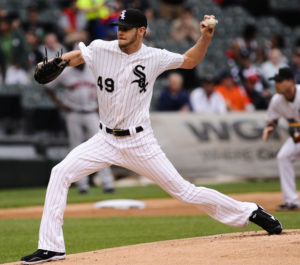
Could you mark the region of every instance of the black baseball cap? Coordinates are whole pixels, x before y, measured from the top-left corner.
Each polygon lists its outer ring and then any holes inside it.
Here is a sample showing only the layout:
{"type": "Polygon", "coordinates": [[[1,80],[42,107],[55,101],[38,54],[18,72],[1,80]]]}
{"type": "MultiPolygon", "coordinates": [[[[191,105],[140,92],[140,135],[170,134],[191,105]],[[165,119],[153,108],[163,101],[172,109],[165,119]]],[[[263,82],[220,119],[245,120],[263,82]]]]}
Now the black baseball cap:
{"type": "Polygon", "coordinates": [[[147,27],[147,19],[146,17],[140,10],[136,9],[126,9],[121,11],[118,21],[110,23],[112,24],[110,25],[118,25],[134,27],[147,27]]]}
{"type": "Polygon", "coordinates": [[[287,80],[294,79],[294,75],[290,68],[286,67],[282,68],[280,68],[278,73],[274,76],[268,79],[271,80],[275,80],[275,82],[281,82],[285,80],[287,80]]]}

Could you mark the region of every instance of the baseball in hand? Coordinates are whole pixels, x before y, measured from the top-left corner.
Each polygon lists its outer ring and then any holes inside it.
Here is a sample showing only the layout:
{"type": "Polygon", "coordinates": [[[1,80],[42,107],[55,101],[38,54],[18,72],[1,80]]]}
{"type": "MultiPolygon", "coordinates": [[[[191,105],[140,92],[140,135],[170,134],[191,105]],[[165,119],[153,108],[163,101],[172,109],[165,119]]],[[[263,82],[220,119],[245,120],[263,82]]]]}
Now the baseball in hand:
{"type": "Polygon", "coordinates": [[[208,25],[209,28],[213,29],[216,25],[218,22],[216,19],[212,18],[207,18],[209,19],[205,19],[205,21],[208,25]]]}

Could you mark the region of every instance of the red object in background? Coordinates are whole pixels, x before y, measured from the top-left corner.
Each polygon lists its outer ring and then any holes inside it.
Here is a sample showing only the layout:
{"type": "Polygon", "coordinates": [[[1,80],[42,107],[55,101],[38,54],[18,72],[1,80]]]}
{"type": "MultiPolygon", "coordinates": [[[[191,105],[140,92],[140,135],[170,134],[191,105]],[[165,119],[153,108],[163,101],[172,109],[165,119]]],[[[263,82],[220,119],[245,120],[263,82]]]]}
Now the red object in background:
{"type": "Polygon", "coordinates": [[[259,81],[259,76],[255,74],[253,75],[251,75],[246,78],[246,79],[255,83],[259,81]]]}
{"type": "Polygon", "coordinates": [[[230,59],[235,59],[234,51],[232,49],[228,49],[226,52],[226,57],[230,59]]]}
{"type": "Polygon", "coordinates": [[[222,5],[224,4],[224,0],[214,0],[217,4],[222,5]]]}
{"type": "Polygon", "coordinates": [[[74,11],[70,8],[67,8],[63,10],[63,12],[69,19],[71,28],[73,29],[71,30],[75,30],[77,29],[76,20],[76,15],[74,11]]]}
{"type": "Polygon", "coordinates": [[[110,13],[109,17],[106,19],[100,19],[101,22],[105,24],[107,23],[107,24],[113,21],[117,21],[120,15],[121,11],[116,11],[111,13],[110,13]]]}

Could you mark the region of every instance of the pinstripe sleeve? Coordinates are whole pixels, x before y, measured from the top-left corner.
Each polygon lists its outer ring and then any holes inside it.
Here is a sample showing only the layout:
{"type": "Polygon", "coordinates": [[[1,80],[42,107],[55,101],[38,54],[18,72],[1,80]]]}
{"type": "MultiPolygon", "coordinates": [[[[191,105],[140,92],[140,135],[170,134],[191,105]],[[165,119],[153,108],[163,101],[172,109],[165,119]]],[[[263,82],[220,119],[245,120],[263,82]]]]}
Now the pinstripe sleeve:
{"type": "Polygon", "coordinates": [[[161,52],[160,53],[159,58],[160,58],[159,71],[161,73],[167,70],[178,68],[181,66],[184,60],[183,55],[176,53],[171,52],[164,49],[159,51],[161,52]]]}
{"type": "Polygon", "coordinates": [[[91,68],[95,65],[93,65],[95,57],[97,56],[97,48],[101,48],[102,41],[100,40],[96,40],[92,42],[91,42],[89,46],[87,46],[82,42],[79,43],[79,49],[81,50],[82,54],[83,57],[85,61],[89,67],[90,68],[91,68]]]}

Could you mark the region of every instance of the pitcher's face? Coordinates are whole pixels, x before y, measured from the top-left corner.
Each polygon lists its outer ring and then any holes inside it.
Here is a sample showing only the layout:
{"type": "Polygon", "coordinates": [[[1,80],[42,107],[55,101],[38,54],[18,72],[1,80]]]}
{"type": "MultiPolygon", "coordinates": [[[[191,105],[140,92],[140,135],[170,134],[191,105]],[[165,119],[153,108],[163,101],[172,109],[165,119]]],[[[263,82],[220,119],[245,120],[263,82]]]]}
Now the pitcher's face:
{"type": "Polygon", "coordinates": [[[118,30],[118,39],[119,47],[121,48],[125,48],[137,42],[138,40],[138,28],[126,26],[123,26],[119,25],[118,30]]]}

